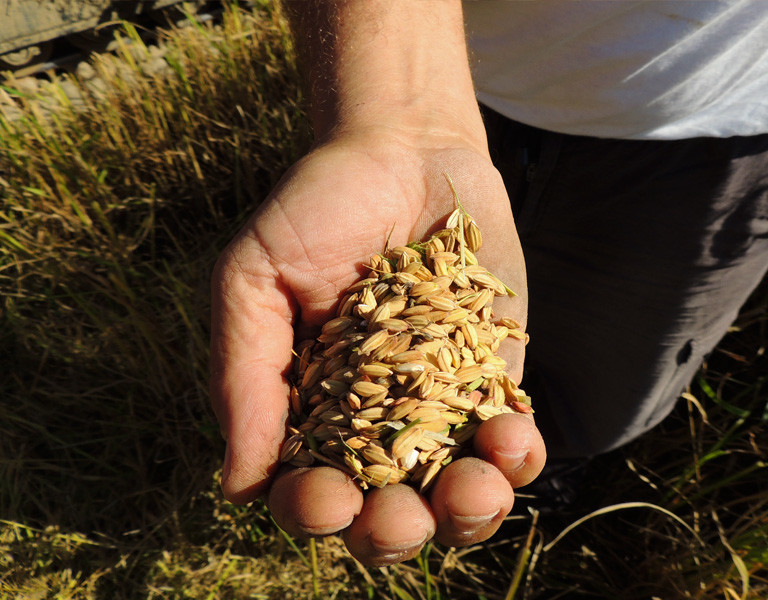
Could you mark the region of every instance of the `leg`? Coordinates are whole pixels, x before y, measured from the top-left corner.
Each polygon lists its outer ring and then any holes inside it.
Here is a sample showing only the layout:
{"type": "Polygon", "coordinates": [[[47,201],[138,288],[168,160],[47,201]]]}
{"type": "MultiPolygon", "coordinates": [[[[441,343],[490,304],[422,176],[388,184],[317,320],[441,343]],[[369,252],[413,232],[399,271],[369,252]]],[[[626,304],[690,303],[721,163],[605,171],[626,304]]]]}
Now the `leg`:
{"type": "Polygon", "coordinates": [[[604,140],[544,132],[507,121],[501,128],[492,115],[487,121],[495,158],[508,186],[527,262],[530,302],[528,366],[524,387],[534,395],[537,420],[552,458],[586,456],[614,449],[650,429],[666,416],[708,352],[717,344],[768,267],[768,137],[655,141],[604,140]]]}

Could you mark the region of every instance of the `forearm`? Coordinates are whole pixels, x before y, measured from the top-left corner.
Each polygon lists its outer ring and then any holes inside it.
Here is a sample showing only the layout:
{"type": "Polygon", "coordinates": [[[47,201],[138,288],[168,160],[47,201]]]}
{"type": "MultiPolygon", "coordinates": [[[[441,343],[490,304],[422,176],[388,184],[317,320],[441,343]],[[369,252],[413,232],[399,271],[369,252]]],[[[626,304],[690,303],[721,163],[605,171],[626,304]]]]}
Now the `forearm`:
{"type": "Polygon", "coordinates": [[[392,128],[398,131],[428,132],[458,137],[484,151],[486,143],[472,84],[464,36],[461,0],[284,0],[308,83],[312,105],[312,119],[318,139],[342,131],[371,127],[392,128]]]}

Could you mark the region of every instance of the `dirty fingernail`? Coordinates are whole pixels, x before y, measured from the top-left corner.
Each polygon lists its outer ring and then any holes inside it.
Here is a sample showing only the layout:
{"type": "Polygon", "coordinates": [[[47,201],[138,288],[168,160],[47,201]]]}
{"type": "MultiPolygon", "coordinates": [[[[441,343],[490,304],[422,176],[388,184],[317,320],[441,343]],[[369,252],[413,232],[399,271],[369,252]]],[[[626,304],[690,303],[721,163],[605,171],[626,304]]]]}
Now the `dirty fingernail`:
{"type": "Polygon", "coordinates": [[[500,470],[507,474],[518,470],[522,468],[529,453],[528,450],[518,453],[511,453],[498,450],[493,451],[494,462],[500,470]]]}
{"type": "Polygon", "coordinates": [[[352,523],[354,517],[350,517],[347,520],[334,524],[313,527],[309,526],[299,526],[304,534],[310,537],[321,537],[333,534],[342,531],[352,523]]]}
{"type": "Polygon", "coordinates": [[[228,445],[225,452],[224,464],[222,468],[221,483],[222,485],[225,484],[230,475],[231,471],[231,455],[230,450],[228,445]]]}
{"type": "Polygon", "coordinates": [[[452,523],[459,533],[473,533],[491,523],[498,513],[494,513],[489,515],[474,516],[450,514],[449,517],[452,523]]]}
{"type": "Polygon", "coordinates": [[[388,556],[391,558],[401,555],[424,544],[431,535],[430,533],[415,540],[408,541],[392,542],[376,541],[372,539],[370,541],[372,548],[378,553],[380,553],[381,558],[385,558],[388,556]]]}

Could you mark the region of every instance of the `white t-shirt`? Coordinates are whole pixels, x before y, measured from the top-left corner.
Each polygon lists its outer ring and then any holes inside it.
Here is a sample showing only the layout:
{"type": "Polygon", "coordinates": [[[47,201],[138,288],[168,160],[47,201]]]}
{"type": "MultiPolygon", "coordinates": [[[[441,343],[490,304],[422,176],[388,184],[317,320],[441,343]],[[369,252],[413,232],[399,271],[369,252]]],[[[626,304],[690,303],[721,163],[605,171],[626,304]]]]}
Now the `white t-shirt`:
{"type": "Polygon", "coordinates": [[[560,132],[601,137],[645,139],[677,139],[706,136],[724,137],[768,133],[768,0],[466,0],[464,6],[473,71],[479,101],[517,121],[560,132]]]}

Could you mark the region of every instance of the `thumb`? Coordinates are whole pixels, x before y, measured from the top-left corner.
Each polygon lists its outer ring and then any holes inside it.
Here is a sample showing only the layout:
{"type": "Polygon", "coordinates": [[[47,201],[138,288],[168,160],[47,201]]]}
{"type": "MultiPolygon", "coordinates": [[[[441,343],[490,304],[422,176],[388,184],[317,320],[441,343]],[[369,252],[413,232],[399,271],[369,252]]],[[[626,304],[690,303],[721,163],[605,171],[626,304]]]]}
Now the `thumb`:
{"type": "Polygon", "coordinates": [[[253,500],[264,491],[278,465],[280,446],[284,438],[288,409],[289,388],[284,376],[290,366],[293,337],[292,322],[293,314],[288,297],[277,287],[277,279],[266,260],[237,260],[238,250],[236,242],[234,248],[225,252],[215,269],[212,282],[211,377],[210,383],[211,401],[227,443],[227,447],[221,483],[224,496],[233,503],[243,504],[253,500]]]}

